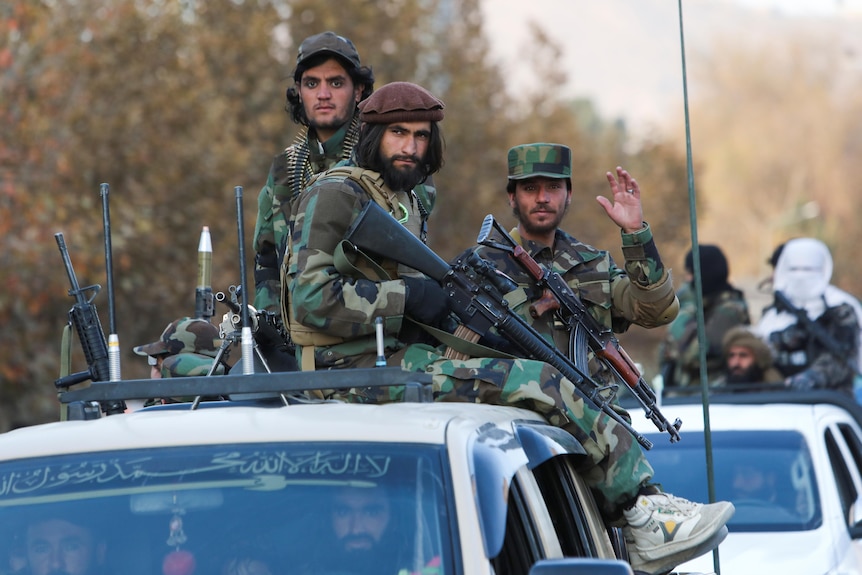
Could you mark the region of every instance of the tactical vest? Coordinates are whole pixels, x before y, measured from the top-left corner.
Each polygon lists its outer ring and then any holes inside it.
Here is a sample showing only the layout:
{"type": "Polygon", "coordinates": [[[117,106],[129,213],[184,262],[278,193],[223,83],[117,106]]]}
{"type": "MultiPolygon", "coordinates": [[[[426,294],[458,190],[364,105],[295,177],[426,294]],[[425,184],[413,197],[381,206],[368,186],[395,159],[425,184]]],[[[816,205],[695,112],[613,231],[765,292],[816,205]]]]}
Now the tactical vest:
{"type": "MultiPolygon", "coordinates": [[[[339,166],[314,176],[308,183],[309,187],[322,178],[334,177],[348,179],[360,186],[372,200],[382,207],[417,237],[420,235],[423,219],[413,192],[393,192],[385,184],[381,175],[374,171],[352,166],[339,166]]],[[[349,341],[349,339],[324,333],[297,322],[290,304],[288,288],[290,281],[287,275],[292,249],[292,238],[289,234],[287,248],[281,270],[283,291],[282,304],[282,316],[294,343],[300,346],[328,346],[349,341]]],[[[402,273],[411,274],[410,268],[404,267],[391,260],[377,262],[356,252],[346,253],[341,243],[333,255],[336,269],[343,275],[358,278],[367,278],[382,281],[399,277],[402,273]]],[[[303,358],[308,350],[303,349],[303,358]]],[[[291,211],[295,213],[295,204],[291,211]]],[[[298,203],[298,198],[292,200],[298,203]]]]}

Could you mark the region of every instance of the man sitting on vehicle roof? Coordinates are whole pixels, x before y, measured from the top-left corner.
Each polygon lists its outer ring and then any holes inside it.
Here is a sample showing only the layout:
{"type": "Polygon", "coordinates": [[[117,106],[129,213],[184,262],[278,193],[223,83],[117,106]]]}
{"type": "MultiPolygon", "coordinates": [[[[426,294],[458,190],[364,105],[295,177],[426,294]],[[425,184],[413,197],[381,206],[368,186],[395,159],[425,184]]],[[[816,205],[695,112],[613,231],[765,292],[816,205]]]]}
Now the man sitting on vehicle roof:
{"type": "MultiPolygon", "coordinates": [[[[587,451],[591,463],[584,476],[597,493],[607,520],[624,526],[635,568],[660,574],[684,561],[713,549],[727,532],[725,526],[734,509],[728,501],[702,505],[664,493],[650,483],[654,472],[631,433],[607,414],[586,403],[571,381],[550,365],[536,360],[480,357],[463,360],[447,359],[443,350],[419,343],[405,316],[426,325],[443,326],[449,315],[448,295],[436,281],[384,257],[367,254],[369,261],[343,262],[343,240],[366,204],[373,201],[394,215],[416,238],[420,236],[420,222],[412,187],[443,166],[443,143],[438,124],[444,117],[444,104],[421,86],[396,81],[381,88],[360,104],[363,125],[355,151],[359,169],[335,168],[324,173],[300,194],[291,241],[291,256],[284,270],[286,318],[304,369],[338,369],[376,365],[375,319],[382,318],[386,326],[384,353],[387,364],[433,375],[435,396],[438,400],[497,404],[533,409],[577,438],[587,451]]],[[[643,222],[638,183],[620,167],[616,176],[607,173],[615,203],[603,197],[605,209],[614,213],[633,240],[651,241],[651,233],[643,222]]],[[[571,162],[570,155],[555,164],[564,164],[569,173],[555,178],[554,198],[568,200],[571,162]]],[[[676,303],[673,291],[662,269],[658,275],[665,278],[669,307],[676,303]]],[[[369,402],[381,399],[368,395],[369,402]]]]}

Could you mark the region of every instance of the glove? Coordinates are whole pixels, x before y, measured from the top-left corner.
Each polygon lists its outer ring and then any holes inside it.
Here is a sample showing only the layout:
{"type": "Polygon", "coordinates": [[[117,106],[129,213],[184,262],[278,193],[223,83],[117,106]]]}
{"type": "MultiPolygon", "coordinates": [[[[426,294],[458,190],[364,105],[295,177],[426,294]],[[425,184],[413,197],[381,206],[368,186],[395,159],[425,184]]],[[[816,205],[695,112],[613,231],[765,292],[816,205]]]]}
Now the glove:
{"type": "Polygon", "coordinates": [[[449,314],[448,299],[446,294],[436,281],[428,278],[402,277],[406,287],[405,308],[405,314],[419,322],[428,325],[437,326],[449,314]]]}

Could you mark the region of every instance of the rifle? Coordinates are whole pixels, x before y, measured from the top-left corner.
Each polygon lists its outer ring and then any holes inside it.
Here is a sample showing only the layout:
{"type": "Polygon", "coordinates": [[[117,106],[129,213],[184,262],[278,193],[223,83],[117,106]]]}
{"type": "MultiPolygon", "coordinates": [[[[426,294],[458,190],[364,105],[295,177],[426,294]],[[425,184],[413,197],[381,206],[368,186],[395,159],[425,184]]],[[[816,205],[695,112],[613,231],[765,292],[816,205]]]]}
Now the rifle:
{"type": "MultiPolygon", "coordinates": [[[[87,380],[94,382],[110,381],[110,370],[108,348],[106,340],[93,300],[102,287],[97,284],[81,288],[73,268],[67,247],[62,233],[56,233],[55,238],[58,245],[71,286],[68,294],[75,298],[76,302],[69,312],[69,326],[74,326],[83,350],[89,368],[85,371],[71,374],[54,381],[57,389],[64,389],[87,380]],[[88,299],[84,294],[92,290],[92,296],[88,299]]],[[[102,402],[102,410],[108,415],[122,413],[126,407],[122,400],[102,402]]]]}
{"type": "Polygon", "coordinates": [[[449,296],[450,308],[464,325],[481,336],[486,335],[492,327],[501,335],[518,348],[529,358],[547,362],[575,385],[575,392],[593,409],[600,410],[628,430],[645,449],[651,449],[652,442],[635,430],[612,406],[615,390],[598,384],[544,338],[522,318],[511,310],[498,286],[500,275],[493,265],[472,252],[464,255],[451,265],[442,259],[374,202],[369,201],[345,235],[347,248],[387,258],[417,270],[440,283],[449,296]]]}
{"type": "MultiPolygon", "coordinates": [[[[827,350],[838,358],[845,357],[854,351],[853,347],[848,345],[843,345],[822,327],[810,318],[805,310],[795,307],[788,297],[779,290],[774,290],[775,306],[777,310],[784,310],[796,317],[798,322],[807,332],[815,340],[827,350]]],[[[851,365],[854,373],[859,374],[859,371],[855,362],[848,361],[851,365]]]]}
{"type": "Polygon", "coordinates": [[[658,408],[654,391],[646,382],[632,360],[611,330],[600,325],[579,298],[556,271],[550,270],[535,261],[490,214],[485,218],[476,243],[507,252],[529,275],[543,291],[542,297],[529,308],[532,317],[537,318],[550,311],[554,312],[567,327],[570,333],[569,358],[579,365],[587,366],[587,349],[592,350],[602,364],[610,369],[617,379],[622,380],[643,408],[647,418],[651,420],[660,431],[668,431],[672,443],[680,439],[679,431],[682,421],[678,419],[671,425],[658,408]],[[488,239],[492,229],[496,229],[507,243],[503,244],[488,239]]]}

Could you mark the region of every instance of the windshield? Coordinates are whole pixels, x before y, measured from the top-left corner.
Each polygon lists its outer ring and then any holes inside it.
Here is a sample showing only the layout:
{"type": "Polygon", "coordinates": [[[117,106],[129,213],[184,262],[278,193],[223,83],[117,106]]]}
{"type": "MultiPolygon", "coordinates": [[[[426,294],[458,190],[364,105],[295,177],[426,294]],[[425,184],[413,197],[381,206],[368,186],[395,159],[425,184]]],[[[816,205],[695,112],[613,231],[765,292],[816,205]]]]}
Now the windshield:
{"type": "Polygon", "coordinates": [[[265,575],[351,572],[356,574],[443,573],[452,569],[453,522],[447,502],[447,476],[440,448],[421,445],[337,444],[307,443],[200,446],[62,456],[0,463],[0,546],[4,559],[0,572],[19,571],[32,575],[116,573],[150,575],[265,575]]]}
{"type": "MultiPolygon", "coordinates": [[[[795,531],[815,529],[821,525],[821,510],[814,472],[808,447],[802,435],[794,431],[712,431],[712,438],[716,500],[728,500],[734,503],[737,510],[727,526],[730,531],[795,531]]],[[[648,437],[656,444],[649,454],[649,459],[663,488],[667,491],[694,501],[707,501],[708,497],[703,434],[687,434],[684,441],[671,445],[659,435],[653,434],[648,437]]]]}

